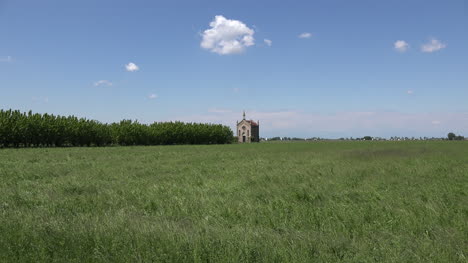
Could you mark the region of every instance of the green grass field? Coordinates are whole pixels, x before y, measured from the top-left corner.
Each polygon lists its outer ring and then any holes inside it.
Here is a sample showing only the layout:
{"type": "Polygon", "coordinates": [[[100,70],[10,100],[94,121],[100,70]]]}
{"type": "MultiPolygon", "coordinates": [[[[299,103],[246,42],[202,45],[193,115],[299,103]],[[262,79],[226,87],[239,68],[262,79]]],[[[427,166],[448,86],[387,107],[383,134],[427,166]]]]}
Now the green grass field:
{"type": "Polygon", "coordinates": [[[443,141],[423,142],[338,142],[268,143],[242,145],[76,148],[24,149],[0,149],[0,262],[468,262],[468,143],[443,141]]]}

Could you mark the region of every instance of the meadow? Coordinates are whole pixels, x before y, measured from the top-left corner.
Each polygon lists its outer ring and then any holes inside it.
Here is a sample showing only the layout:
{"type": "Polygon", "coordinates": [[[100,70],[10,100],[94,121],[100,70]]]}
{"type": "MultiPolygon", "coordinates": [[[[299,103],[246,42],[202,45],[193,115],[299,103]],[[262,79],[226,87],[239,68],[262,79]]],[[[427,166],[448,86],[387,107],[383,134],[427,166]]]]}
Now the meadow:
{"type": "Polygon", "coordinates": [[[103,147],[0,149],[0,262],[468,262],[468,142],[430,141],[383,142],[367,141],[321,141],[304,142],[219,145],[103,147]]]}

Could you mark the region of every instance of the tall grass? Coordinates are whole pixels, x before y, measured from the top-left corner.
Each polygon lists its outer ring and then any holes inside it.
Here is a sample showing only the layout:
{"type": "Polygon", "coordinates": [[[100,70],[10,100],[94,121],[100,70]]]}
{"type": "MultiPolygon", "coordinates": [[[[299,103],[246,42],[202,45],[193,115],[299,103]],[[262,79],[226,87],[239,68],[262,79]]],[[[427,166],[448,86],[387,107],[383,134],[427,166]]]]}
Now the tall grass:
{"type": "Polygon", "coordinates": [[[468,254],[468,144],[464,142],[315,142],[308,143],[237,145],[36,149],[0,149],[0,262],[466,262],[468,254]]]}

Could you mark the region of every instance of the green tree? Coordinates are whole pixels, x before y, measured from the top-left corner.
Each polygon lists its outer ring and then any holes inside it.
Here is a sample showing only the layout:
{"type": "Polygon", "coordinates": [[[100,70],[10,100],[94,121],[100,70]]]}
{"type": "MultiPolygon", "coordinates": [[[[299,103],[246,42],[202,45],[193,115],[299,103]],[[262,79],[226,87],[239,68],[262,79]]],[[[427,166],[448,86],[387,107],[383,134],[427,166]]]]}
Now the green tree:
{"type": "Polygon", "coordinates": [[[448,136],[448,140],[455,140],[456,139],[456,135],[452,132],[450,132],[449,134],[448,132],[447,138],[448,136]]]}
{"type": "Polygon", "coordinates": [[[0,110],[0,147],[50,147],[73,146],[103,146],[115,144],[120,145],[153,145],[176,144],[219,144],[232,143],[233,133],[229,127],[217,124],[190,123],[176,122],[154,123],[149,125],[130,120],[123,120],[117,123],[108,124],[72,116],[67,117],[44,114],[23,113],[19,111],[5,110],[0,110]]]}

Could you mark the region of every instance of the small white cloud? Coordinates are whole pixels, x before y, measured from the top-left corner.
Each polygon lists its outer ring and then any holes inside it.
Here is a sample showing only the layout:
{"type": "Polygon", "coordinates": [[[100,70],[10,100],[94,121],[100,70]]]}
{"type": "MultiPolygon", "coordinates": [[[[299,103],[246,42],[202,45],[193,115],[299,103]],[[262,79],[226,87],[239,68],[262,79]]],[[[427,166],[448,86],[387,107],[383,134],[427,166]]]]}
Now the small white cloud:
{"type": "Polygon", "coordinates": [[[434,125],[440,125],[441,123],[441,122],[437,120],[433,120],[431,123],[434,125]]]}
{"type": "Polygon", "coordinates": [[[312,36],[312,34],[307,32],[305,32],[301,34],[297,37],[302,38],[311,38],[312,36]]]}
{"type": "Polygon", "coordinates": [[[158,98],[158,95],[156,94],[151,94],[147,97],[150,99],[154,99],[158,98]]]}
{"type": "Polygon", "coordinates": [[[200,44],[201,47],[210,51],[221,55],[236,54],[244,52],[247,47],[254,45],[254,31],[248,27],[242,22],[238,20],[234,20],[226,19],[223,15],[218,15],[210,24],[211,28],[204,31],[202,35],[202,40],[200,44]]]}
{"type": "Polygon", "coordinates": [[[94,86],[112,86],[113,84],[113,83],[107,80],[100,80],[96,82],[95,81],[94,86]]]}
{"type": "Polygon", "coordinates": [[[407,94],[411,95],[412,94],[415,92],[412,90],[407,90],[407,94]]]}
{"type": "Polygon", "coordinates": [[[236,93],[240,92],[240,88],[233,88],[233,92],[236,93]]]}
{"type": "Polygon", "coordinates": [[[32,97],[32,101],[36,103],[47,103],[49,102],[49,98],[48,97],[44,97],[40,96],[41,97],[32,97]]]}
{"type": "Polygon", "coordinates": [[[127,64],[126,63],[125,67],[127,71],[131,72],[138,71],[139,69],[139,67],[135,64],[131,62],[127,64]]]}
{"type": "Polygon", "coordinates": [[[4,57],[0,57],[0,62],[12,62],[12,57],[11,56],[8,56],[4,57]]]}
{"type": "Polygon", "coordinates": [[[421,46],[421,51],[427,53],[431,53],[446,48],[447,45],[438,40],[434,38],[431,38],[429,42],[421,46]]]}
{"type": "Polygon", "coordinates": [[[396,51],[403,52],[407,51],[409,47],[409,45],[406,41],[402,40],[399,40],[394,43],[394,47],[396,51]]]}
{"type": "Polygon", "coordinates": [[[269,46],[272,46],[272,41],[268,39],[264,39],[264,43],[269,46]]]}

